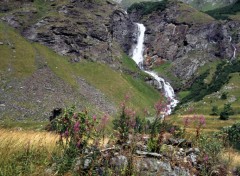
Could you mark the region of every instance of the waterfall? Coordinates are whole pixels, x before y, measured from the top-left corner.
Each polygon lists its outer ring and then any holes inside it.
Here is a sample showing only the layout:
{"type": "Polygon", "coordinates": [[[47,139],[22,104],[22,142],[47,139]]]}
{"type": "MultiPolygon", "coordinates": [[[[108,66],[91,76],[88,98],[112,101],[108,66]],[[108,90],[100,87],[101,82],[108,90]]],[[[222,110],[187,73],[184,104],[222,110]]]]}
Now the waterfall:
{"type": "Polygon", "coordinates": [[[231,59],[231,60],[236,58],[236,46],[235,48],[234,44],[231,44],[232,40],[232,38],[233,37],[229,36],[229,41],[231,45],[232,46],[234,51],[233,50],[233,55],[231,59]]]}
{"type": "Polygon", "coordinates": [[[167,113],[170,114],[171,114],[173,108],[177,106],[178,100],[175,99],[175,94],[173,89],[170,84],[171,83],[166,82],[163,78],[159,77],[156,72],[144,70],[143,64],[144,58],[143,54],[144,50],[144,37],[146,29],[144,25],[142,24],[137,23],[138,31],[138,37],[137,44],[134,49],[132,59],[134,60],[141,70],[150,75],[158,82],[159,86],[159,88],[163,88],[165,97],[170,100],[171,103],[170,104],[168,109],[169,109],[167,113]]]}

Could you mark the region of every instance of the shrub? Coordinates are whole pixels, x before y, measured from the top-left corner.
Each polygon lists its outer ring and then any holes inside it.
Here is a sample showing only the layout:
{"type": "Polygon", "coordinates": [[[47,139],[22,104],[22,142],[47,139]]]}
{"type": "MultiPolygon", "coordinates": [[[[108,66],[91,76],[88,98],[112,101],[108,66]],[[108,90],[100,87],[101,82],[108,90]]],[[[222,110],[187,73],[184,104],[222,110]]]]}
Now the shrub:
{"type": "Polygon", "coordinates": [[[216,134],[213,134],[209,135],[201,135],[196,145],[200,148],[201,154],[200,156],[203,163],[204,164],[200,171],[201,173],[201,175],[211,175],[212,171],[218,167],[221,159],[221,155],[220,155],[223,149],[223,144],[222,139],[214,135],[216,134]]]}
{"type": "Polygon", "coordinates": [[[118,133],[118,143],[121,144],[126,143],[128,141],[130,132],[131,132],[130,129],[135,129],[136,125],[136,112],[132,109],[126,106],[126,102],[125,100],[122,104],[121,112],[120,116],[114,119],[113,122],[114,128],[118,133]]]}
{"type": "Polygon", "coordinates": [[[240,122],[238,122],[234,124],[230,127],[224,128],[222,131],[226,133],[229,141],[231,144],[235,145],[239,144],[240,138],[240,122]]]}
{"type": "Polygon", "coordinates": [[[226,103],[228,104],[224,104],[224,108],[222,112],[220,114],[220,119],[223,120],[228,120],[230,115],[233,115],[234,113],[230,103],[226,103]]]}
{"type": "MultiPolygon", "coordinates": [[[[99,163],[94,163],[94,161],[98,161],[97,158],[99,155],[99,151],[97,146],[97,142],[94,141],[90,143],[90,141],[94,140],[98,141],[103,125],[96,120],[98,119],[94,116],[92,117],[88,115],[87,111],[76,113],[74,106],[65,110],[64,114],[56,120],[56,127],[59,134],[60,138],[58,143],[63,152],[61,156],[55,158],[58,168],[58,172],[62,174],[72,169],[73,165],[76,162],[77,156],[80,161],[80,165],[77,171],[80,175],[83,174],[87,174],[88,172],[92,172],[90,168],[89,169],[90,165],[96,165],[99,163]],[[89,166],[85,166],[87,161],[89,166]]],[[[103,118],[104,123],[106,123],[106,118],[103,118]]]]}

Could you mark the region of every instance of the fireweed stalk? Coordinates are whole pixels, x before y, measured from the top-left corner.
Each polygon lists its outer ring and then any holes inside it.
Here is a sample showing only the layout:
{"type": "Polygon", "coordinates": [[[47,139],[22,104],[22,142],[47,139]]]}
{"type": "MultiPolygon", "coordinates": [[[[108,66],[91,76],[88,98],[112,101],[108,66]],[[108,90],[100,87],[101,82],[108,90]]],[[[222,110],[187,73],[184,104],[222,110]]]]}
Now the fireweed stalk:
{"type": "Polygon", "coordinates": [[[183,117],[184,132],[185,132],[187,127],[192,123],[194,124],[196,132],[196,139],[198,139],[200,135],[201,129],[206,125],[206,121],[204,116],[202,115],[195,115],[192,117],[188,117],[188,116],[184,118],[183,117]]]}

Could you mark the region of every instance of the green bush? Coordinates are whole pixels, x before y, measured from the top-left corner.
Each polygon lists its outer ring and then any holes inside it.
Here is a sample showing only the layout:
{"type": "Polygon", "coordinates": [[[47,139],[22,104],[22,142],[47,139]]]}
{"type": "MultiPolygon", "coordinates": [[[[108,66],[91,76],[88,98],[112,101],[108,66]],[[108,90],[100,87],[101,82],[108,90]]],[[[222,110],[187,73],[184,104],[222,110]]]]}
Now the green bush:
{"type": "Polygon", "coordinates": [[[201,158],[203,163],[202,167],[200,171],[200,175],[212,175],[212,171],[218,167],[221,162],[221,153],[223,150],[223,139],[215,134],[211,134],[207,135],[206,134],[200,136],[199,140],[197,140],[197,144],[196,144],[199,148],[201,152],[200,157],[201,158]]]}
{"type": "Polygon", "coordinates": [[[135,3],[127,9],[128,13],[130,13],[134,10],[136,10],[142,14],[140,15],[146,15],[152,13],[154,11],[161,11],[165,10],[166,6],[167,8],[168,0],[163,0],[159,2],[145,2],[135,3]]]}
{"type": "Polygon", "coordinates": [[[233,115],[234,113],[230,103],[226,103],[228,104],[224,104],[224,108],[222,112],[220,114],[220,119],[223,120],[228,120],[230,115],[233,115]]]}
{"type": "Polygon", "coordinates": [[[186,97],[184,97],[179,105],[182,104],[192,101],[198,101],[202,100],[205,96],[213,93],[219,91],[222,87],[223,85],[227,84],[231,77],[229,75],[232,73],[240,72],[240,60],[236,60],[231,63],[221,62],[217,67],[211,82],[208,84],[205,83],[204,80],[209,74],[209,70],[207,71],[195,78],[193,83],[190,88],[186,89],[190,92],[186,97]]]}
{"type": "Polygon", "coordinates": [[[222,131],[226,133],[229,141],[231,144],[235,145],[239,144],[240,138],[240,122],[238,122],[234,124],[230,127],[223,128],[223,130],[222,131]]]}
{"type": "Polygon", "coordinates": [[[74,164],[77,158],[79,159],[81,163],[77,172],[81,175],[86,175],[92,172],[91,168],[84,166],[87,159],[90,161],[90,165],[93,167],[100,163],[97,163],[99,155],[99,150],[95,141],[98,141],[101,133],[105,126],[106,120],[104,116],[100,123],[95,116],[91,117],[86,111],[77,113],[76,114],[74,106],[65,110],[64,114],[60,117],[56,119],[56,125],[57,131],[60,136],[59,143],[58,141],[59,146],[63,151],[61,156],[55,156],[54,159],[57,164],[57,169],[58,173],[63,174],[73,169],[74,164]]]}
{"type": "Polygon", "coordinates": [[[215,19],[224,20],[229,19],[229,15],[233,15],[238,13],[239,11],[240,13],[240,0],[237,1],[237,2],[231,5],[224,7],[216,9],[209,11],[205,12],[209,15],[215,18],[215,19]]]}

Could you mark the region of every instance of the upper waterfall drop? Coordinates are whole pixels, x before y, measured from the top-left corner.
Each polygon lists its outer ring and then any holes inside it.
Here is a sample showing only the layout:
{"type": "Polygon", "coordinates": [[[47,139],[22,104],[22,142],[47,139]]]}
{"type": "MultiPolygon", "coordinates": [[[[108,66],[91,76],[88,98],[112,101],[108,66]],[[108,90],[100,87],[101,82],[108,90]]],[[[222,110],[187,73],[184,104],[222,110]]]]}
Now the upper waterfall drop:
{"type": "Polygon", "coordinates": [[[165,97],[169,99],[171,103],[170,103],[168,112],[166,113],[171,114],[172,110],[172,108],[176,107],[178,100],[175,99],[175,94],[173,89],[170,84],[171,83],[166,82],[163,78],[159,77],[156,72],[144,70],[143,64],[144,58],[143,54],[144,52],[144,38],[146,29],[144,25],[142,24],[136,23],[138,28],[138,37],[137,44],[134,49],[132,58],[139,67],[142,70],[146,73],[152,76],[158,83],[160,88],[163,88],[165,97]]]}
{"type": "Polygon", "coordinates": [[[138,30],[138,34],[139,32],[138,37],[137,44],[133,51],[133,55],[132,58],[137,64],[140,68],[141,69],[143,69],[143,62],[144,58],[143,54],[144,50],[144,38],[146,29],[144,25],[142,24],[138,24],[137,22],[138,30]]]}

